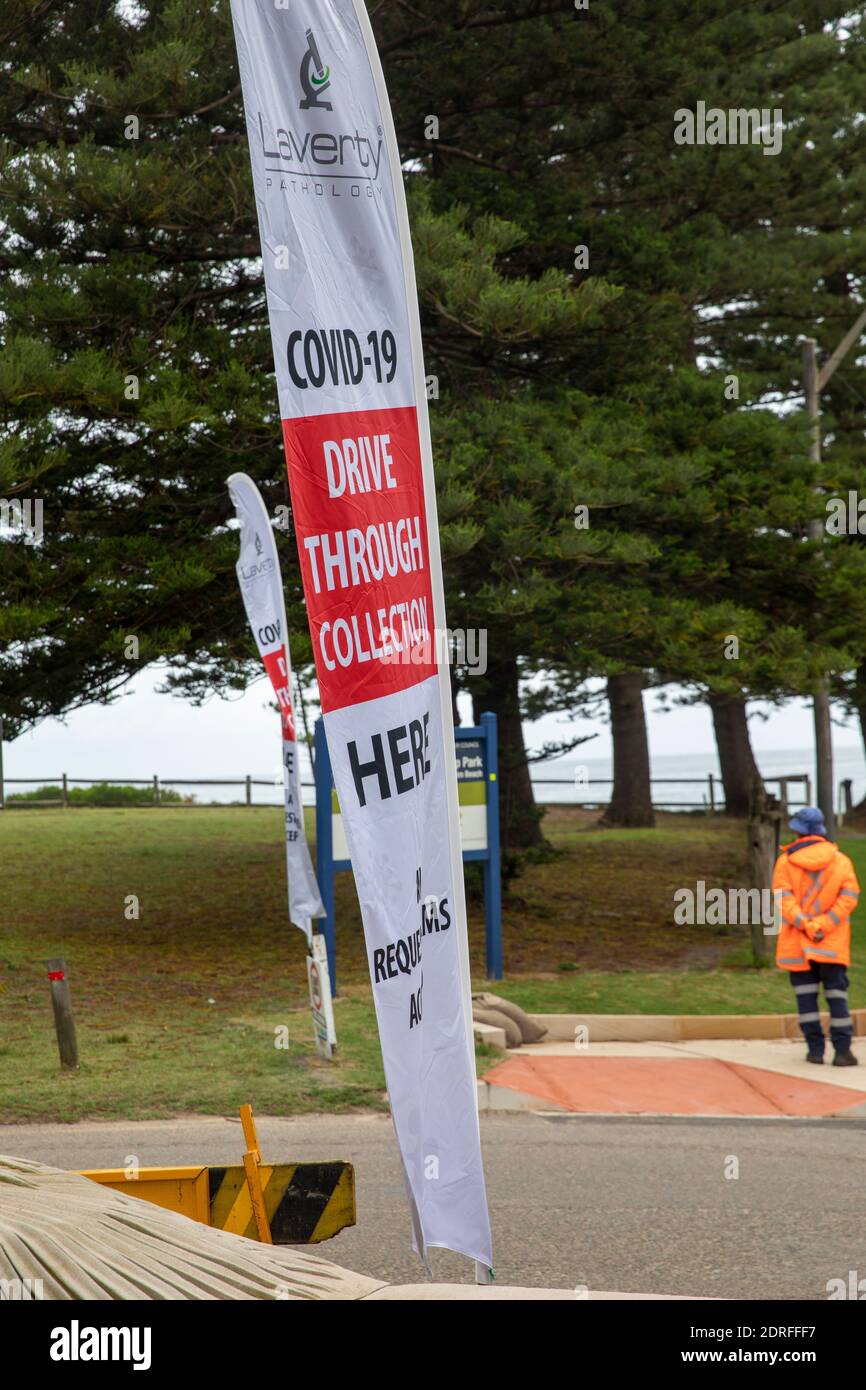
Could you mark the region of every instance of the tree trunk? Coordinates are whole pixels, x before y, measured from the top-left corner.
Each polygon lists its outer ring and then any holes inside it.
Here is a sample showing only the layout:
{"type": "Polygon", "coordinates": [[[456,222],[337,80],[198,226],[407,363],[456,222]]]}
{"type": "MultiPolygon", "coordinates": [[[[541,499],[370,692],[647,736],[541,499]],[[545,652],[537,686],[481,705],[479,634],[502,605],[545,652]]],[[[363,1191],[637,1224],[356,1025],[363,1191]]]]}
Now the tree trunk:
{"type": "Polygon", "coordinates": [[[535,804],[523,736],[519,702],[519,674],[516,658],[490,663],[484,675],[471,679],[474,718],[477,725],[483,712],[492,711],[497,715],[499,754],[500,839],[502,852],[545,844],[540,827],[542,813],[535,804]]]}
{"type": "Polygon", "coordinates": [[[712,712],[714,729],[725,796],[727,814],[736,817],[748,817],[753,793],[764,785],[752,751],[749,735],[745,699],[741,696],[724,695],[710,691],[707,698],[712,712]]]}
{"type": "Polygon", "coordinates": [[[655,824],[651,793],[649,751],[643,697],[644,678],[640,671],[608,677],[607,692],[610,706],[613,747],[613,789],[611,801],[602,818],[603,825],[647,828],[655,824]]]}
{"type": "Polygon", "coordinates": [[[749,888],[759,890],[761,897],[760,910],[756,912],[750,905],[749,924],[753,957],[756,963],[766,963],[770,954],[768,932],[764,929],[771,927],[769,910],[765,913],[764,909],[770,905],[774,867],[779,851],[782,812],[778,800],[767,794],[762,784],[755,785],[751,794],[747,832],[749,860],[749,888]]]}

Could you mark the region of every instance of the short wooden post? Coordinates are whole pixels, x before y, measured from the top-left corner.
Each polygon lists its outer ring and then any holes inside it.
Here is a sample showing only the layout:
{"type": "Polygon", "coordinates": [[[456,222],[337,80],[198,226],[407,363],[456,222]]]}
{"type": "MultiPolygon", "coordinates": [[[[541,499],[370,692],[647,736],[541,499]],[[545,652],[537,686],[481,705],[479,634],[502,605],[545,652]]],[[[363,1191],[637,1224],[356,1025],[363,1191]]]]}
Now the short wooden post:
{"type": "Polygon", "coordinates": [[[853,804],[853,786],[852,779],[843,779],[841,783],[842,797],[842,808],[843,814],[847,815],[851,812],[853,804]]]}
{"type": "Polygon", "coordinates": [[[160,794],[159,779],[157,775],[153,775],[153,804],[157,807],[160,803],[160,794]]]}
{"type": "Polygon", "coordinates": [[[64,807],[68,807],[68,778],[65,772],[62,775],[62,802],[64,807]]]}
{"type": "Polygon", "coordinates": [[[788,819],[788,777],[783,777],[779,779],[780,793],[780,812],[782,817],[786,820],[788,819]]]}
{"type": "Polygon", "coordinates": [[[252,793],[251,789],[252,783],[251,775],[247,774],[245,779],[246,791],[246,805],[249,806],[252,804],[252,793]]]}
{"type": "Polygon", "coordinates": [[[805,804],[810,806],[813,804],[812,799],[812,781],[810,775],[806,775],[804,779],[806,788],[805,797],[805,804]]]}
{"type": "Polygon", "coordinates": [[[77,1044],[65,958],[59,957],[49,959],[47,964],[56,1033],[57,1037],[61,1066],[68,1069],[77,1069],[79,1065],[77,1044]]]}
{"type": "Polygon", "coordinates": [[[711,771],[708,775],[709,805],[709,811],[711,814],[715,813],[716,808],[715,803],[715,780],[714,775],[711,771]]]}
{"type": "Polygon", "coordinates": [[[3,720],[0,716],[0,810],[5,809],[5,798],[3,768],[3,720]]]}

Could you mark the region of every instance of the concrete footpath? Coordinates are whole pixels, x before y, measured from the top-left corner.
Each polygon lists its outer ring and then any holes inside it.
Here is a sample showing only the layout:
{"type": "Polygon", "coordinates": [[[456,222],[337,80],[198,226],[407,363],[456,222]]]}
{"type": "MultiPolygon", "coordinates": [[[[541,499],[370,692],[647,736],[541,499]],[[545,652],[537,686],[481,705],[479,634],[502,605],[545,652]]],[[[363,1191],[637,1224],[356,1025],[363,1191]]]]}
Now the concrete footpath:
{"type": "Polygon", "coordinates": [[[866,1038],[856,1038],[853,1044],[859,1067],[834,1068],[829,1044],[823,1068],[807,1063],[802,1040],[716,1038],[683,1042],[595,1042],[579,1048],[572,1042],[544,1042],[510,1051],[505,1059],[488,1070],[479,1082],[479,1104],[482,1111],[554,1111],[590,1115],[639,1115],[729,1117],[841,1117],[855,1119],[866,1117],[866,1038]]]}

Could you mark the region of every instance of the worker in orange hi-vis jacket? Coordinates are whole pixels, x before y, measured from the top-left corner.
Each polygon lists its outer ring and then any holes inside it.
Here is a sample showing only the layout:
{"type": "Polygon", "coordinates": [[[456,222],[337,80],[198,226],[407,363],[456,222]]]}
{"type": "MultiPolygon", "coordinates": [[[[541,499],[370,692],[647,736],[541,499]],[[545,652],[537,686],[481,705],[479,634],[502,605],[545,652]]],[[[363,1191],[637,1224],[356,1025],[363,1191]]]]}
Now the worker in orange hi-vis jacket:
{"type": "Polygon", "coordinates": [[[819,1007],[819,985],[823,984],[830,1013],[830,1033],[835,1053],[834,1066],[857,1066],[857,1059],[852,1050],[853,1023],[849,1013],[847,967],[850,963],[850,915],[859,900],[859,886],[852,863],[827,836],[822,812],[813,806],[800,809],[789,823],[798,838],[783,848],[775,865],[773,887],[780,927],[777,940],[776,965],[790,972],[797,1002],[799,1022],[808,1047],[807,1062],[823,1064],[825,1043],[819,1007]]]}

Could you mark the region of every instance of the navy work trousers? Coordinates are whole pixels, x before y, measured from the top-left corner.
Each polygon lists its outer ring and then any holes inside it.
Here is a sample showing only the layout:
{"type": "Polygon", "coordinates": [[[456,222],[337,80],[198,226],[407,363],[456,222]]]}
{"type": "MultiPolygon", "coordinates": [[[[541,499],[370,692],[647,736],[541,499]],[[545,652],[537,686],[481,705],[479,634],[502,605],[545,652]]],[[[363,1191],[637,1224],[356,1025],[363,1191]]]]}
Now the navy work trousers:
{"type": "Polygon", "coordinates": [[[823,985],[830,1014],[830,1035],[835,1051],[840,1053],[850,1051],[853,1032],[853,1025],[848,1006],[848,975],[843,965],[812,962],[808,971],[791,971],[791,979],[796,997],[800,1025],[810,1053],[823,1055],[825,1043],[820,1017],[819,1002],[819,985],[823,985]]]}

